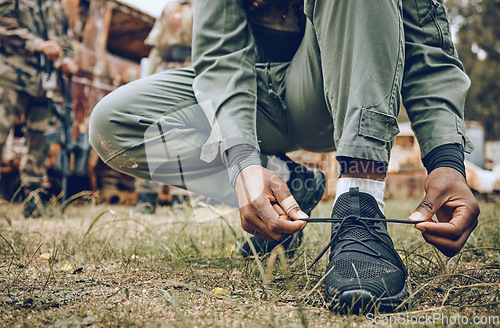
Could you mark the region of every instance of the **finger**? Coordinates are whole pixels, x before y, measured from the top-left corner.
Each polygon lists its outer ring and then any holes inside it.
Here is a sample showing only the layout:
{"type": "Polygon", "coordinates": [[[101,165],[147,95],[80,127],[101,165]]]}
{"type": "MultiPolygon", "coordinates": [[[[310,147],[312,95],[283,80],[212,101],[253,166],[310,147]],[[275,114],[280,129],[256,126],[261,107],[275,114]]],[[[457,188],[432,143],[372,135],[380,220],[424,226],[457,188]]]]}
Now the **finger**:
{"type": "Polygon", "coordinates": [[[280,201],[279,200],[280,205],[287,214],[291,212],[293,210],[299,208],[299,206],[298,204],[292,195],[291,195],[287,197],[280,201]]]}
{"type": "Polygon", "coordinates": [[[56,43],[57,44],[54,44],[55,53],[60,57],[62,57],[63,53],[63,51],[61,47],[56,43]]]}
{"type": "Polygon", "coordinates": [[[433,189],[429,189],[424,198],[415,211],[409,216],[409,220],[415,222],[426,221],[430,221],[432,217],[438,210],[443,204],[440,195],[433,189]]]}
{"type": "Polygon", "coordinates": [[[472,225],[477,225],[477,217],[470,211],[465,207],[460,207],[455,210],[452,219],[448,222],[428,222],[420,223],[415,226],[418,230],[434,235],[444,237],[448,239],[454,240],[458,240],[472,225]]]}
{"type": "MultiPolygon", "coordinates": [[[[288,216],[294,220],[301,220],[309,218],[309,216],[299,208],[294,208],[296,209],[292,209],[288,214],[288,216]]],[[[301,222],[304,222],[304,228],[307,223],[307,222],[304,221],[301,222]]]]}
{"type": "Polygon", "coordinates": [[[77,65],[76,63],[72,65],[70,70],[70,74],[74,74],[78,73],[79,68],[78,63],[77,65]]]}
{"type": "Polygon", "coordinates": [[[252,218],[252,222],[256,225],[275,240],[280,240],[282,232],[278,229],[279,225],[279,220],[280,216],[274,208],[270,201],[265,198],[260,198],[255,201],[252,204],[254,211],[250,215],[252,218]]]}
{"type": "Polygon", "coordinates": [[[284,186],[282,186],[277,188],[273,188],[273,192],[277,201],[290,218],[291,217],[294,220],[299,220],[308,218],[309,216],[301,210],[298,204],[295,199],[291,194],[287,186],[283,182],[284,186]]]}
{"type": "MultiPolygon", "coordinates": [[[[246,217],[263,232],[275,240],[281,240],[282,236],[284,232],[280,230],[281,226],[279,221],[280,216],[271,203],[267,198],[259,198],[252,203],[253,211],[250,212],[246,217]]],[[[287,215],[283,216],[288,219],[287,215]]]]}
{"type": "Polygon", "coordinates": [[[48,56],[51,60],[55,60],[59,59],[62,55],[63,54],[59,52],[58,49],[52,49],[49,55],[48,56]]]}
{"type": "MultiPolygon", "coordinates": [[[[280,240],[282,234],[292,234],[305,227],[306,222],[302,221],[290,221],[286,214],[279,215],[275,208],[274,208],[277,204],[273,205],[268,201],[256,207],[258,217],[262,220],[263,225],[257,221],[252,221],[263,230],[267,234],[276,240],[280,240]],[[280,237],[275,237],[276,233],[280,235],[280,237]]],[[[281,210],[280,213],[284,213],[281,210]]]]}
{"type": "MultiPolygon", "coordinates": [[[[277,212],[279,215],[281,219],[282,215],[283,217],[287,217],[287,215],[283,209],[278,204],[274,204],[273,207],[277,212]]],[[[305,223],[301,227],[302,230],[307,224],[307,222],[306,221],[300,221],[305,223]]]]}
{"type": "Polygon", "coordinates": [[[49,55],[53,60],[57,59],[61,57],[63,53],[62,54],[62,50],[59,46],[55,45],[51,45],[48,49],[49,55]]]}
{"type": "Polygon", "coordinates": [[[72,74],[72,69],[70,65],[68,64],[63,64],[61,68],[62,72],[69,75],[72,74]]]}
{"type": "Polygon", "coordinates": [[[455,240],[451,240],[442,236],[438,236],[431,234],[427,232],[422,232],[422,235],[426,242],[433,245],[446,256],[451,257],[455,255],[460,251],[470,235],[475,228],[477,224],[473,225],[466,230],[459,239],[455,240]]]}
{"type": "Polygon", "coordinates": [[[275,231],[282,233],[288,234],[292,234],[302,229],[308,224],[304,221],[299,220],[295,221],[291,221],[289,220],[287,215],[283,215],[285,216],[280,216],[278,220],[278,224],[276,226],[275,231]]]}
{"type": "Polygon", "coordinates": [[[273,204],[273,209],[277,212],[279,216],[287,215],[285,211],[283,209],[279,204],[273,204]]]}
{"type": "Polygon", "coordinates": [[[57,59],[56,54],[52,51],[50,50],[52,49],[47,49],[45,52],[46,55],[48,59],[52,61],[57,59]]]}
{"type": "MultiPolygon", "coordinates": [[[[275,240],[275,239],[264,232],[264,230],[255,224],[249,219],[242,218],[242,228],[247,232],[260,238],[270,241],[275,240]]],[[[277,235],[273,237],[281,238],[283,237],[277,235]]]]}
{"type": "Polygon", "coordinates": [[[72,61],[70,60],[65,60],[63,63],[61,68],[63,72],[69,75],[75,74],[78,70],[78,65],[72,61]]]}

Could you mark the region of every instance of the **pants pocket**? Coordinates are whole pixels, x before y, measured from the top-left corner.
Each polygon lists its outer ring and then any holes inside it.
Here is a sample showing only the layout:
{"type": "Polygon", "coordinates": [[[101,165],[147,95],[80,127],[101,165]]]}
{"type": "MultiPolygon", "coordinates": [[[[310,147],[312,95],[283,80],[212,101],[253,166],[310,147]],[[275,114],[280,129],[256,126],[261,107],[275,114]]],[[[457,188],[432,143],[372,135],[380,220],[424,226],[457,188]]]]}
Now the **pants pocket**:
{"type": "Polygon", "coordinates": [[[425,34],[425,43],[432,46],[441,47],[448,55],[456,56],[456,52],[453,43],[450,30],[450,25],[447,13],[442,0],[415,0],[417,7],[419,19],[419,23],[425,34]]]}
{"type": "Polygon", "coordinates": [[[385,143],[391,143],[399,132],[400,131],[398,126],[396,117],[377,111],[373,109],[366,108],[362,108],[359,126],[358,134],[364,137],[375,139],[381,141],[385,143]]]}

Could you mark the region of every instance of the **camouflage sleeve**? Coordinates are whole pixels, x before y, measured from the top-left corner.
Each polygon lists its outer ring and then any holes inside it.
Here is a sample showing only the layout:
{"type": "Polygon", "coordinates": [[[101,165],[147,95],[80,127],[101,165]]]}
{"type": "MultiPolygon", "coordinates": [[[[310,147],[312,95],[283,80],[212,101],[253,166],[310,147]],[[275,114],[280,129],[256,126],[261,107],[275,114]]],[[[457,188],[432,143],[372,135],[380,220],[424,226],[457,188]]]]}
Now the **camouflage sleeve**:
{"type": "Polygon", "coordinates": [[[11,0],[0,0],[0,38],[2,43],[7,44],[12,48],[17,49],[24,49],[34,53],[36,49],[44,40],[35,34],[30,32],[27,28],[20,27],[15,15],[15,1],[11,0]]]}
{"type": "Polygon", "coordinates": [[[63,50],[65,57],[76,58],[76,52],[74,49],[73,43],[69,33],[70,29],[66,12],[60,1],[56,0],[54,1],[43,1],[42,9],[47,30],[47,36],[49,40],[57,41],[63,50]]]}
{"type": "Polygon", "coordinates": [[[160,37],[162,29],[162,27],[167,11],[168,7],[168,3],[167,6],[163,9],[162,13],[159,18],[155,21],[154,25],[144,42],[147,45],[154,47],[158,46],[158,41],[160,37]]]}

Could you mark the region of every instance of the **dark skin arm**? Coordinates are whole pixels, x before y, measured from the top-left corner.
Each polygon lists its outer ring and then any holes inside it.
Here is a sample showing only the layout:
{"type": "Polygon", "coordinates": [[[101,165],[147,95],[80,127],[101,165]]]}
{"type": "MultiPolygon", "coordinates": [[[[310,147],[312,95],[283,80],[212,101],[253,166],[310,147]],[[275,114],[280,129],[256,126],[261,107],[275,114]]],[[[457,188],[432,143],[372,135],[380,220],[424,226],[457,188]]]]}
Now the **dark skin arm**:
{"type": "Polygon", "coordinates": [[[454,169],[445,167],[435,169],[431,172],[426,180],[425,187],[426,194],[423,200],[412,215],[409,217],[410,221],[427,221],[414,226],[422,232],[423,238],[429,243],[433,245],[445,255],[449,257],[453,256],[459,252],[478,223],[478,218],[480,210],[477,202],[461,173],[454,169]],[[437,215],[438,223],[431,220],[433,215],[437,215]]]}

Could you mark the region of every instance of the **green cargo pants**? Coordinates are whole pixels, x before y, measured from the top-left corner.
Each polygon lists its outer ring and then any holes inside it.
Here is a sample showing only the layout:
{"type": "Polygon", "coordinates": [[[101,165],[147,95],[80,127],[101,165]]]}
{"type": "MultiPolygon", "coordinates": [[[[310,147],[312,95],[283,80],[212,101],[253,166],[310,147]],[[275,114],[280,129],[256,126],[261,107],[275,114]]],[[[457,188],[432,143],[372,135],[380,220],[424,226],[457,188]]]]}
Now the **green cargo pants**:
{"type": "MultiPolygon", "coordinates": [[[[263,155],[302,149],[317,152],[337,150],[337,155],[388,162],[394,139],[399,130],[396,119],[399,111],[401,94],[424,156],[438,145],[457,142],[468,149],[463,120],[463,106],[469,82],[456,55],[450,36],[449,25],[442,0],[305,0],[305,12],[308,18],[304,39],[292,61],[287,63],[257,63],[256,78],[258,87],[256,122],[247,122],[256,125],[259,145],[263,155]]],[[[125,85],[103,99],[95,108],[90,119],[90,136],[92,146],[107,164],[120,171],[140,178],[151,179],[178,186],[233,205],[237,204],[235,193],[229,182],[227,172],[220,156],[208,163],[200,159],[201,149],[214,130],[207,117],[207,104],[198,104],[192,87],[194,74],[191,68],[166,71],[125,85]]]]}

